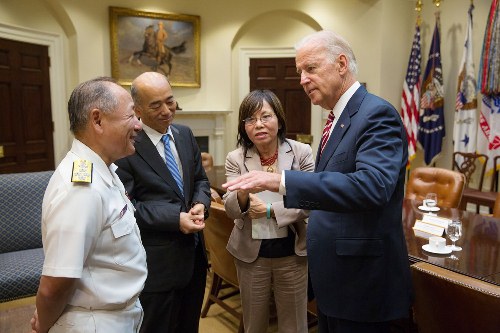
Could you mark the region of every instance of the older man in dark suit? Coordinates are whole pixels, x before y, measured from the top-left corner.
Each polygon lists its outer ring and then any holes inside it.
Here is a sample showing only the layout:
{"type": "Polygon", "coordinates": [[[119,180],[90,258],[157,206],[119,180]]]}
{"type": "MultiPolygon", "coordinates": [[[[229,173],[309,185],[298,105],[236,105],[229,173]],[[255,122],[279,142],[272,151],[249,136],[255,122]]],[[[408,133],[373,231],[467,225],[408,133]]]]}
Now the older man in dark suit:
{"type": "Polygon", "coordinates": [[[369,93],[356,79],[356,60],[348,43],[341,37],[330,31],[321,31],[306,37],[296,45],[296,66],[301,78],[301,84],[312,103],[330,111],[317,155],[315,173],[295,171],[286,171],[280,176],[262,172],[248,173],[226,184],[229,190],[243,189],[255,192],[267,189],[285,194],[285,207],[301,208],[311,210],[307,233],[307,245],[310,275],[317,301],[319,316],[319,332],[349,333],[353,332],[362,333],[389,332],[393,320],[408,316],[411,299],[411,286],[407,251],[401,222],[407,152],[406,134],[398,112],[386,101],[369,93]]]}
{"type": "Polygon", "coordinates": [[[161,332],[198,333],[199,320],[206,282],[207,262],[201,231],[204,227],[204,219],[210,203],[210,192],[209,183],[201,163],[200,151],[191,130],[185,126],[172,124],[177,106],[170,84],[164,75],[153,72],[143,73],[133,81],[131,91],[135,106],[135,112],[142,122],[143,130],[136,139],[134,155],[116,162],[119,167],[117,171],[136,209],[135,214],[147,256],[148,275],[143,292],[140,297],[146,315],[140,331],[144,333],[161,332]]]}

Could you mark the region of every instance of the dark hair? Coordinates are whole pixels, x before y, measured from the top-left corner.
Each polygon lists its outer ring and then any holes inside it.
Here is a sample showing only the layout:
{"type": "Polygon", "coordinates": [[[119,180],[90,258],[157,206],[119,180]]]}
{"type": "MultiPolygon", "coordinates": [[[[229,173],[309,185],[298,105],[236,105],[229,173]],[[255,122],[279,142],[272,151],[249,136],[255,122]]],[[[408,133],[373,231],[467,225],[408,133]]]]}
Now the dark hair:
{"type": "Polygon", "coordinates": [[[252,117],[254,113],[261,110],[263,106],[263,101],[266,101],[270,105],[278,119],[278,125],[279,127],[277,136],[282,143],[286,138],[286,123],[285,114],[281,103],[277,96],[271,90],[254,90],[245,97],[241,103],[239,110],[239,120],[238,129],[237,146],[241,146],[246,150],[250,148],[254,145],[246,133],[244,119],[252,117]]]}
{"type": "Polygon", "coordinates": [[[116,81],[110,77],[99,77],[79,84],[73,91],[68,102],[68,111],[70,123],[70,131],[74,134],[82,130],[86,127],[89,117],[90,111],[94,109],[99,109],[105,113],[109,113],[116,109],[119,102],[111,88],[111,83],[116,84],[116,81]]]}

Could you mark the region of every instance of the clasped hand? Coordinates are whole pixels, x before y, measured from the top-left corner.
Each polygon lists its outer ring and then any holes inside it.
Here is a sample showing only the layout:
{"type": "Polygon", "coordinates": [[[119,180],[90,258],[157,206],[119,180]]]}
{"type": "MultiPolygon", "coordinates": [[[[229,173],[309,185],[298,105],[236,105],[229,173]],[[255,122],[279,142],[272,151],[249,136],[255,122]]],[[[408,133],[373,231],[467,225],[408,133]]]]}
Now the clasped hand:
{"type": "Polygon", "coordinates": [[[205,225],[204,218],[204,210],[205,208],[203,204],[199,203],[191,208],[188,213],[182,212],[180,214],[180,223],[179,228],[182,232],[186,234],[198,232],[204,229],[205,225]]]}

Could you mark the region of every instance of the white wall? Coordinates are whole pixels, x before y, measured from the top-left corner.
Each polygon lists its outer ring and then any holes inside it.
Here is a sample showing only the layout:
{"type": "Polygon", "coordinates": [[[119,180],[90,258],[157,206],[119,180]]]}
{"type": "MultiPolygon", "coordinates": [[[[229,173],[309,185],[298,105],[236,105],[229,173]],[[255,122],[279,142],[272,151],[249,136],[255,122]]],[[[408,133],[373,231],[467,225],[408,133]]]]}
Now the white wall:
{"type": "MultiPolygon", "coordinates": [[[[84,1],[66,0],[1,0],[0,5],[0,23],[41,30],[61,36],[64,43],[64,57],[55,61],[64,61],[66,96],[58,96],[65,104],[72,89],[77,83],[99,75],[111,75],[111,65],[108,8],[113,6],[160,12],[172,12],[201,16],[201,88],[174,88],[175,94],[184,109],[199,111],[207,110],[232,111],[226,130],[226,151],[234,148],[236,128],[235,121],[240,100],[238,89],[241,81],[236,56],[241,48],[291,48],[295,42],[318,27],[337,31],[350,41],[359,62],[359,80],[366,83],[370,91],[387,99],[399,110],[402,83],[404,78],[412,39],[415,18],[414,1],[392,0],[317,0],[313,1],[265,0],[186,0],[182,1],[164,0],[88,0],[84,1]]],[[[438,166],[450,167],[451,145],[457,66],[461,56],[469,0],[443,1],[442,8],[442,45],[444,77],[446,88],[445,104],[447,135],[442,158],[437,162],[438,166]]],[[[474,36],[476,67],[478,62],[486,18],[490,1],[476,1],[474,36]]],[[[422,36],[424,67],[434,24],[433,7],[430,1],[424,1],[422,36]]],[[[319,135],[323,121],[318,108],[313,108],[312,127],[313,134],[319,135]]],[[[55,156],[61,156],[69,147],[66,141],[59,152],[55,156]]],[[[417,164],[421,164],[421,159],[417,159],[417,164]]]]}

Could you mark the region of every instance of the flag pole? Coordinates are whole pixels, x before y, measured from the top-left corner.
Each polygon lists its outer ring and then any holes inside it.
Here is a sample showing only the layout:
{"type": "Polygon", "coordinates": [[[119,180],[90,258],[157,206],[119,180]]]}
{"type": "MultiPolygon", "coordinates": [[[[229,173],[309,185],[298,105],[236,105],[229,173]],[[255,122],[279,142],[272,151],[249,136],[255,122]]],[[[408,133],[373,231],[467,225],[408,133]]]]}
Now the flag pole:
{"type": "MultiPolygon", "coordinates": [[[[415,9],[415,10],[417,13],[416,19],[416,23],[417,27],[420,27],[422,22],[421,13],[423,5],[422,0],[416,0],[415,9]]],[[[408,163],[406,170],[406,180],[407,182],[410,176],[411,166],[409,162],[408,163]]]]}
{"type": "Polygon", "coordinates": [[[439,8],[441,3],[441,1],[445,1],[443,0],[433,0],[434,5],[439,8]]]}

